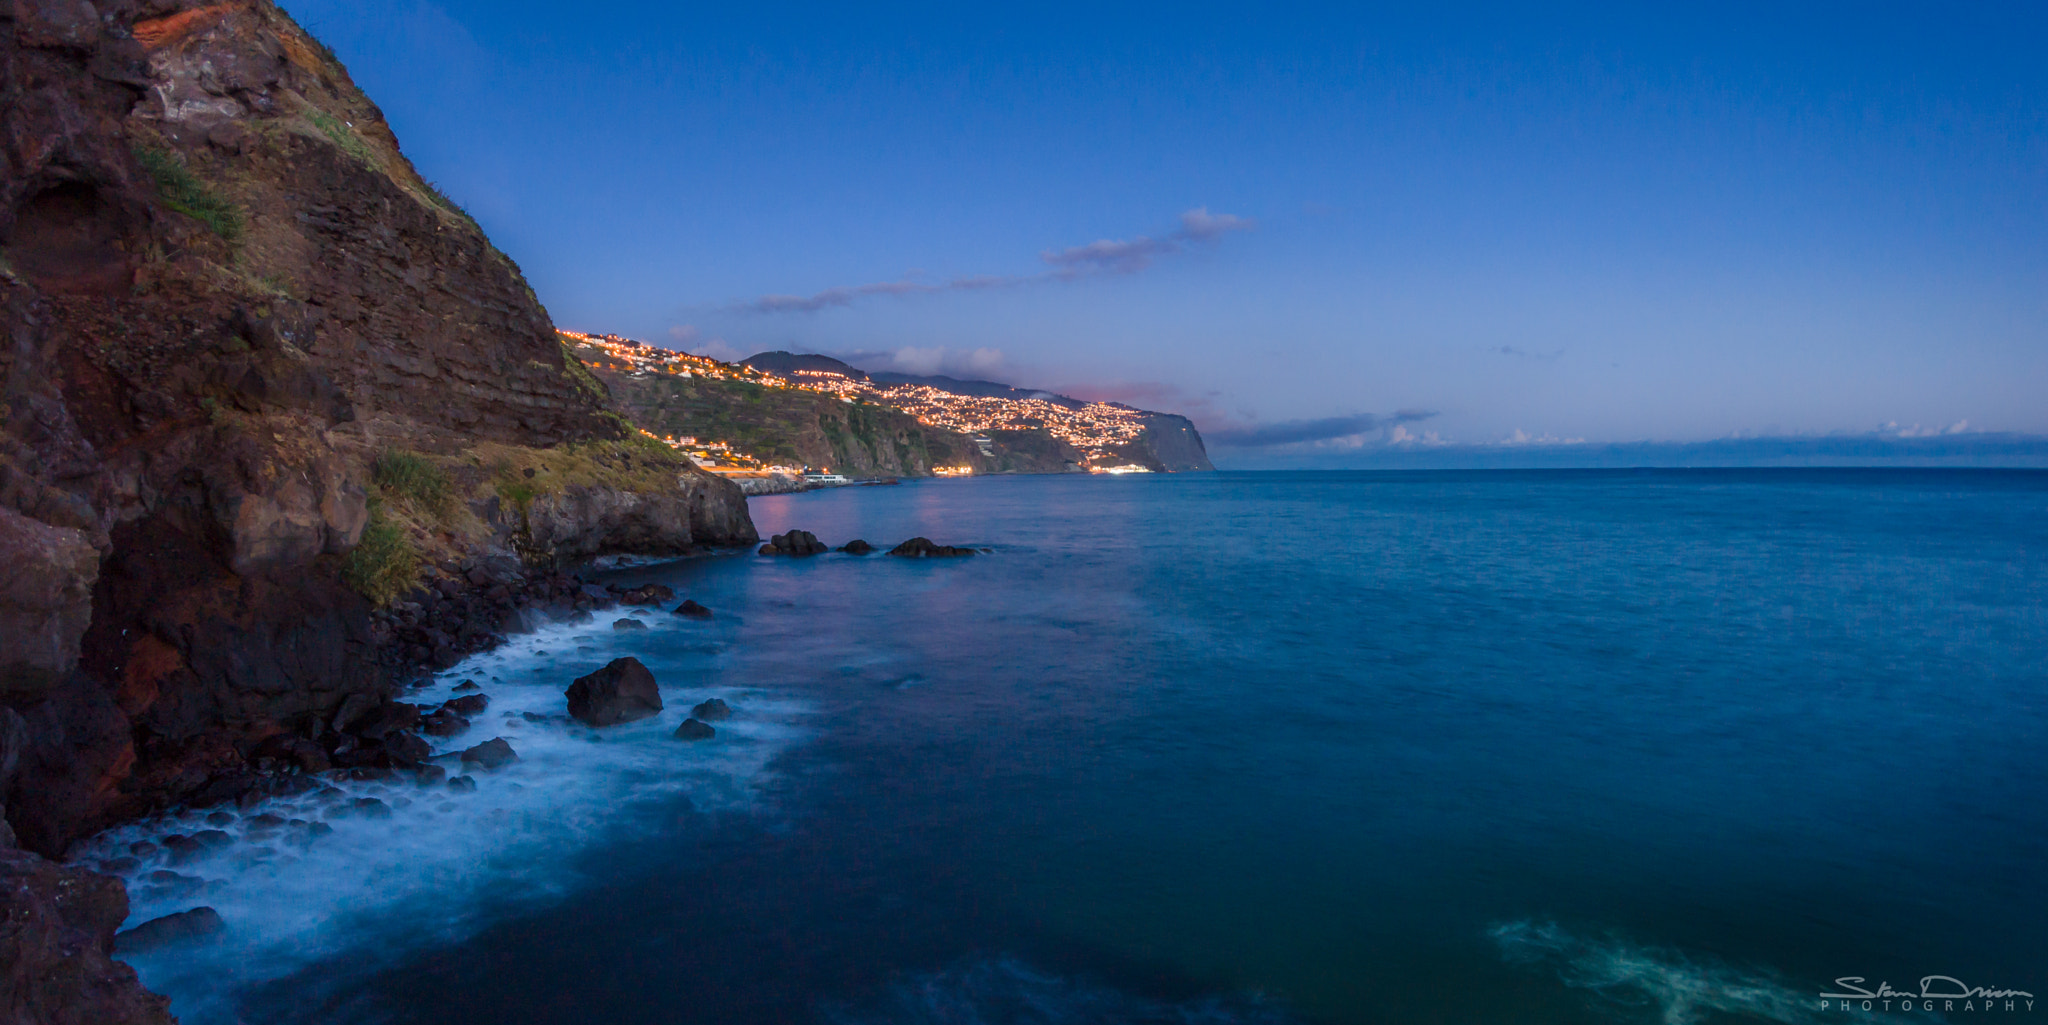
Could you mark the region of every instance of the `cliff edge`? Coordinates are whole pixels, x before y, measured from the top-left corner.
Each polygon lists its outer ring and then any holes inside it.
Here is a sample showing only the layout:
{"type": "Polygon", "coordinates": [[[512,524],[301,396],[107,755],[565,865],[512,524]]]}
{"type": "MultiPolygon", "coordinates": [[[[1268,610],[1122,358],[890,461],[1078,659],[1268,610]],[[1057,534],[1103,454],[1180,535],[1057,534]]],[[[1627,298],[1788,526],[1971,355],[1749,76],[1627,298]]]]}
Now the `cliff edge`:
{"type": "Polygon", "coordinates": [[[53,857],[91,830],[169,804],[233,797],[257,744],[282,733],[317,740],[342,700],[389,691],[389,649],[421,641],[395,634],[379,605],[452,594],[479,579],[478,562],[552,575],[566,562],[610,551],[670,552],[755,539],[739,490],[648,443],[609,407],[606,389],[565,354],[547,314],[510,259],[409,164],[379,112],[329,52],[268,0],[14,0],[0,9],[0,553],[0,716],[21,733],[0,774],[0,801],[22,848],[53,857]]]}

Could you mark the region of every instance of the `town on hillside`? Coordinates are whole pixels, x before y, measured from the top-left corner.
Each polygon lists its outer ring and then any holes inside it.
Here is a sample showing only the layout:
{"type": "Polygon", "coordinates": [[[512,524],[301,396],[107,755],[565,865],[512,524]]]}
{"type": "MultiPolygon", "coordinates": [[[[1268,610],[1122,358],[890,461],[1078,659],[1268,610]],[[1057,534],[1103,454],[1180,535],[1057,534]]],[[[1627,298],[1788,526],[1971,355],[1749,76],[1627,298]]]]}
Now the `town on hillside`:
{"type": "MultiPolygon", "coordinates": [[[[743,363],[729,363],[616,335],[560,330],[560,334],[572,354],[590,368],[633,376],[656,375],[742,382],[762,387],[813,392],[855,405],[871,404],[899,410],[928,426],[969,436],[984,455],[992,454],[990,432],[1042,429],[1083,453],[1079,469],[1104,474],[1147,473],[1151,469],[1120,456],[1120,450],[1142,438],[1149,413],[1116,403],[967,395],[920,383],[878,383],[831,370],[799,369],[783,376],[743,363]]],[[[784,465],[740,450],[730,440],[684,435],[662,435],[642,429],[643,433],[676,449],[701,468],[720,475],[742,479],[769,476],[801,477],[813,486],[851,483],[828,467],[784,465]]],[[[964,476],[975,472],[970,465],[933,466],[938,476],[964,476]]]]}

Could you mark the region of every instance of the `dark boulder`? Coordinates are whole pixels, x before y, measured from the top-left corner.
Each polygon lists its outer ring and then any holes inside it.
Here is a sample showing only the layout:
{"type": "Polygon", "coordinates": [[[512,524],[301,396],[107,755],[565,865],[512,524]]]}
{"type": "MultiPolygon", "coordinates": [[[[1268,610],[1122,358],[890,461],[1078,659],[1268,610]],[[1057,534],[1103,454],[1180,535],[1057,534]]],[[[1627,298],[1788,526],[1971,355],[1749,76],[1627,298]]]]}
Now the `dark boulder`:
{"type": "Polygon", "coordinates": [[[900,544],[887,553],[892,556],[907,557],[950,557],[971,556],[977,554],[974,549],[959,547],[939,545],[923,537],[915,537],[900,544]]]}
{"type": "Polygon", "coordinates": [[[465,679],[458,684],[454,689],[457,692],[467,692],[480,690],[480,686],[473,680],[465,679]]]}
{"type": "Polygon", "coordinates": [[[442,766],[430,763],[421,765],[415,772],[414,779],[420,786],[435,786],[443,784],[448,778],[447,770],[442,766]]]}
{"type": "Polygon", "coordinates": [[[693,707],[690,713],[694,718],[708,722],[728,719],[732,714],[730,707],[725,701],[719,698],[711,698],[693,707]]]}
{"type": "Polygon", "coordinates": [[[489,703],[488,695],[478,694],[471,694],[446,701],[442,706],[444,710],[464,716],[476,715],[486,710],[489,703]]]}
{"type": "Polygon", "coordinates": [[[621,605],[637,606],[650,606],[659,605],[674,599],[675,595],[673,589],[661,584],[648,584],[637,588],[625,589],[612,589],[621,605]]]}
{"type": "Polygon", "coordinates": [[[426,717],[422,724],[423,731],[430,736],[445,737],[456,735],[469,727],[469,720],[445,708],[426,717]]]}
{"type": "Polygon", "coordinates": [[[417,728],[421,710],[419,705],[403,702],[388,702],[379,705],[360,715],[345,727],[346,731],[364,739],[379,740],[395,732],[417,728]]]}
{"type": "Polygon", "coordinates": [[[874,546],[862,539],[855,539],[843,546],[838,550],[848,554],[859,555],[866,555],[875,551],[874,546]]]}
{"type": "Polygon", "coordinates": [[[596,672],[577,679],[565,692],[569,715],[587,724],[600,727],[614,725],[653,716],[662,710],[663,705],[655,679],[649,670],[635,658],[625,657],[614,660],[596,672]]]}
{"type": "Polygon", "coordinates": [[[451,791],[462,792],[474,792],[477,788],[476,781],[469,775],[459,775],[449,779],[446,784],[451,791]]]}
{"type": "Polygon", "coordinates": [[[824,553],[829,550],[815,535],[803,530],[792,530],[784,534],[773,535],[769,543],[762,546],[758,554],[773,555],[810,556],[824,553]]]}
{"type": "Polygon", "coordinates": [[[518,756],[509,743],[502,738],[494,738],[463,751],[460,756],[465,770],[472,764],[488,770],[495,770],[518,760],[518,756]]]}
{"type": "Polygon", "coordinates": [[[326,752],[314,741],[292,734],[276,734],[263,740],[253,752],[257,759],[268,758],[280,763],[297,767],[301,772],[310,773],[324,772],[333,767],[326,752]]]}
{"type": "Polygon", "coordinates": [[[673,614],[691,618],[706,619],[713,617],[713,612],[708,607],[704,606],[693,600],[686,600],[673,610],[673,614]]]}
{"type": "Polygon", "coordinates": [[[409,733],[393,733],[384,738],[382,743],[389,762],[393,766],[408,767],[417,765],[431,757],[431,749],[424,739],[415,734],[409,733]]]}
{"type": "Polygon", "coordinates": [[[392,809],[381,799],[365,797],[356,799],[349,805],[337,810],[337,814],[350,814],[379,819],[392,817],[392,809]]]}
{"type": "Polygon", "coordinates": [[[185,911],[152,919],[115,935],[114,946],[116,953],[126,955],[148,952],[166,947],[186,944],[213,938],[225,930],[225,923],[212,907],[198,907],[185,911]]]}
{"type": "Polygon", "coordinates": [[[620,618],[613,623],[613,629],[625,631],[647,629],[646,624],[636,619],[626,618],[620,618]]]}
{"type": "Polygon", "coordinates": [[[709,739],[715,736],[715,729],[710,725],[695,718],[688,718],[672,733],[675,739],[691,741],[709,739]]]}
{"type": "Polygon", "coordinates": [[[0,1019],[12,1023],[50,1023],[56,1025],[174,1025],[166,999],[145,991],[129,966],[112,959],[115,934],[130,909],[122,881],[73,866],[60,865],[7,846],[0,849],[0,970],[0,1019]]]}

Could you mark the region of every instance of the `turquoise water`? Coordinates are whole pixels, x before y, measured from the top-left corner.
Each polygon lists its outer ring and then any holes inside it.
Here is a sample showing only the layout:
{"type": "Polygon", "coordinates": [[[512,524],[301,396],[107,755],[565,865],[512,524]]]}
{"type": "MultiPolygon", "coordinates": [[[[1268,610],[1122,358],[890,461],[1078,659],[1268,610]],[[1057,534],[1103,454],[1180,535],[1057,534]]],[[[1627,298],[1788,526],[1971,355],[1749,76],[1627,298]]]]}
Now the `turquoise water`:
{"type": "MultiPolygon", "coordinates": [[[[754,499],[757,525],[888,545],[914,534],[996,550],[962,561],[734,556],[618,571],[621,581],[661,580],[719,611],[717,619],[500,653],[501,689],[526,672],[554,688],[615,654],[641,651],[678,695],[733,694],[731,742],[759,765],[721,776],[718,794],[679,786],[621,806],[620,822],[547,847],[548,900],[423,893],[413,902],[480,901],[471,927],[408,941],[402,910],[356,927],[376,956],[343,950],[237,992],[245,1019],[431,1022],[1682,1022],[1866,1020],[1818,1000],[1847,975],[1908,990],[1927,974],[2048,995],[2048,702],[2048,474],[1928,471],[1691,471],[987,478],[754,499]]],[[[574,807],[590,781],[564,768],[516,778],[551,807],[574,807]]],[[[666,740],[677,709],[636,743],[635,768],[710,756],[666,740]]],[[[2048,1010],[1961,1014],[2022,1022],[2048,1010]]]]}

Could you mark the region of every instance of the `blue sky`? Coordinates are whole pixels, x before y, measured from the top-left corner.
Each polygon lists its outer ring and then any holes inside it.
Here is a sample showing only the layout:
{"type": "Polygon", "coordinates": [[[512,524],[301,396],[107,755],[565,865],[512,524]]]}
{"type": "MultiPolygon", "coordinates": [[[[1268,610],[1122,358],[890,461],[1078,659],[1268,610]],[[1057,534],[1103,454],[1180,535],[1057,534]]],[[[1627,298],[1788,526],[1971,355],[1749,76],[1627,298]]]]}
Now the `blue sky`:
{"type": "Polygon", "coordinates": [[[1692,441],[1733,436],[1960,430],[2048,433],[2048,39],[2042,5],[1489,7],[1217,6],[536,4],[514,0],[287,0],[285,7],[342,55],[422,171],[475,214],[565,327],[613,331],[727,357],[776,348],[848,354],[871,369],[943,370],[1186,411],[1221,438],[1298,420],[1349,431],[1311,446],[1458,443],[1692,441]]]}

